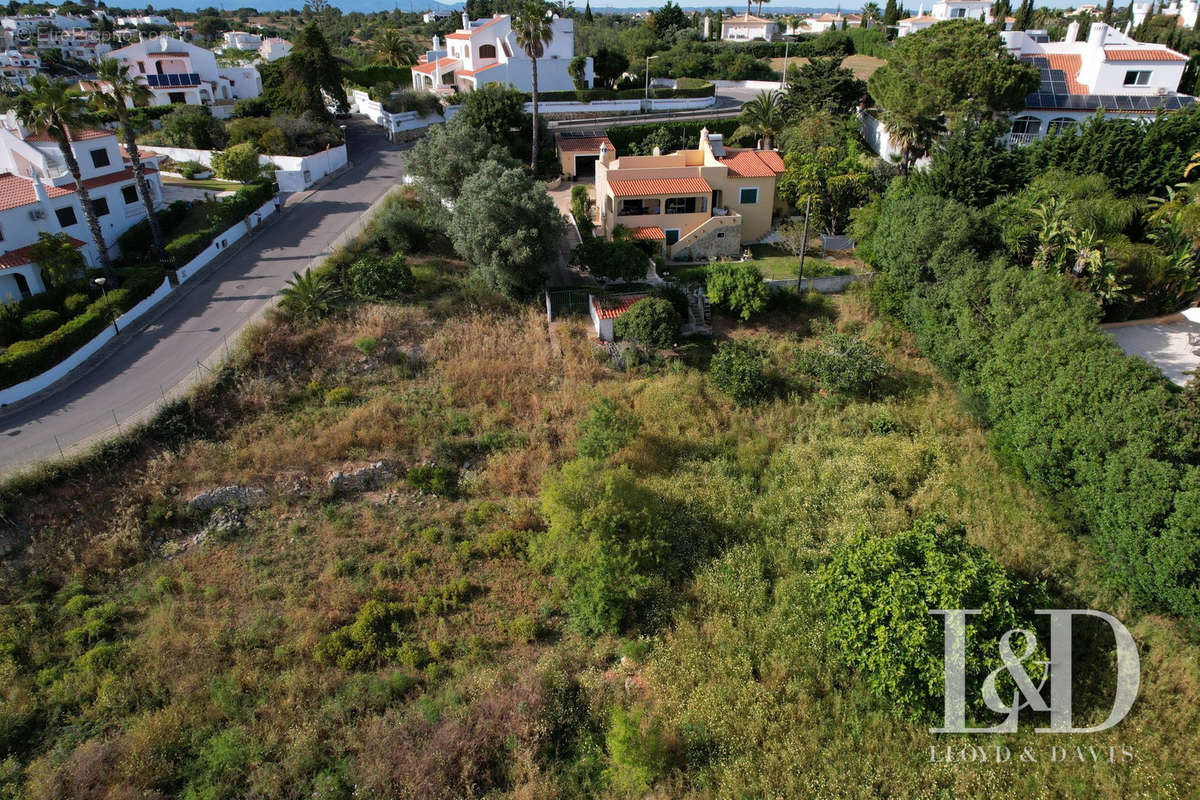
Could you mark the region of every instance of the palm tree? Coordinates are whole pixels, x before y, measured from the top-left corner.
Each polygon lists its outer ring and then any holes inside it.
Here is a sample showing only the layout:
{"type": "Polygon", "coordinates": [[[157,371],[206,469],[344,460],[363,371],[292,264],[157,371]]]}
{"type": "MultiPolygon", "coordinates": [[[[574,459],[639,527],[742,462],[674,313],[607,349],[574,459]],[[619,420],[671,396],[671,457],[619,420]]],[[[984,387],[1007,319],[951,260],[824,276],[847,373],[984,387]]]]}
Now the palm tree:
{"type": "Polygon", "coordinates": [[[761,17],[762,11],[762,4],[771,2],[768,0],[757,0],[758,6],[758,13],[761,17]]]}
{"type": "Polygon", "coordinates": [[[57,144],[68,170],[73,177],[82,209],[94,242],[98,250],[100,263],[110,286],[116,286],[117,278],[110,261],[100,225],[81,175],[80,167],[71,147],[71,129],[83,128],[83,115],[86,110],[86,98],[82,92],[72,89],[65,81],[36,74],[29,78],[29,88],[6,102],[25,127],[45,131],[57,144]]]}
{"type": "Polygon", "coordinates": [[[763,91],[743,106],[738,129],[732,134],[735,140],[747,135],[755,135],[762,137],[764,149],[772,149],[773,139],[782,129],[786,122],[780,94],[777,90],[763,91]]]}
{"type": "Polygon", "coordinates": [[[374,60],[379,63],[397,67],[409,66],[416,63],[418,54],[415,46],[411,40],[403,36],[396,29],[387,29],[379,38],[375,46],[375,53],[374,60]]]}
{"type": "Polygon", "coordinates": [[[538,152],[538,61],[543,55],[545,47],[552,40],[553,34],[551,18],[547,15],[547,5],[541,0],[526,0],[525,4],[514,17],[513,26],[517,43],[531,60],[532,78],[532,135],[531,170],[536,171],[538,152]]]}
{"type": "Polygon", "coordinates": [[[318,320],[330,315],[337,307],[342,298],[339,289],[323,274],[314,272],[307,268],[304,273],[293,272],[291,278],[280,291],[281,297],[280,306],[283,313],[288,317],[310,321],[318,320]]]}
{"type": "Polygon", "coordinates": [[[881,18],[881,11],[877,3],[873,2],[869,2],[862,8],[862,16],[861,27],[870,27],[881,18]]]}
{"type": "Polygon", "coordinates": [[[140,83],[130,74],[128,66],[114,59],[101,59],[97,71],[99,81],[107,84],[107,89],[94,93],[93,102],[104,110],[116,116],[120,126],[122,138],[132,164],[137,192],[145,208],[151,232],[154,256],[160,260],[166,260],[165,242],[155,210],[153,198],[148,184],[133,128],[129,119],[127,100],[132,101],[133,105],[144,105],[151,96],[148,87],[140,83]]]}
{"type": "Polygon", "coordinates": [[[901,153],[900,167],[902,174],[908,174],[913,163],[929,151],[937,137],[944,129],[940,119],[931,115],[884,110],[881,115],[881,120],[884,124],[892,142],[900,147],[901,153]]]}

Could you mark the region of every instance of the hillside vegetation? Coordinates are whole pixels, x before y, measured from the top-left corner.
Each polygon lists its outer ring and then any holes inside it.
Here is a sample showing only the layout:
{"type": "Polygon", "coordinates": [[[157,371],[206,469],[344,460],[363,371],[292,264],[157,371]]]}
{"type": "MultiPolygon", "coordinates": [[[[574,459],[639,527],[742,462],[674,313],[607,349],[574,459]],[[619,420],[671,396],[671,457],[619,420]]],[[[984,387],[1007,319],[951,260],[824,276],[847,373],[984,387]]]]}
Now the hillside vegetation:
{"type": "MultiPolygon", "coordinates": [[[[615,365],[591,343],[583,320],[547,325],[543,312],[482,288],[436,232],[416,233],[411,197],[400,197],[366,236],[304,288],[296,281],[279,317],[250,331],[220,375],[153,422],[81,460],[9,481],[0,492],[4,557],[0,601],[0,798],[50,798],[901,797],[1089,796],[1106,798],[1194,796],[1199,647],[1181,623],[1137,612],[1098,580],[1095,558],[1056,513],[1000,467],[952,388],[917,352],[909,335],[871,311],[867,297],[782,297],[734,334],[738,345],[697,341],[615,365]],[[953,551],[996,585],[1017,587],[1012,614],[1045,591],[1053,607],[1100,607],[1120,616],[1142,646],[1142,691],[1132,715],[1113,731],[1054,744],[1135,749],[1132,763],[930,764],[930,748],[958,743],[926,732],[931,720],[919,697],[892,695],[869,666],[855,668],[835,633],[859,630],[832,598],[857,593],[854,551],[887,552],[893,542],[953,551]],[[402,264],[383,255],[402,231],[411,243],[402,264]],[[186,501],[217,487],[243,487],[198,504],[186,501]]],[[[1091,665],[1076,699],[1077,724],[1107,715],[1109,654],[1095,636],[1076,646],[1091,665]]],[[[1029,726],[1013,737],[971,737],[971,744],[1046,747],[1029,726]]]]}

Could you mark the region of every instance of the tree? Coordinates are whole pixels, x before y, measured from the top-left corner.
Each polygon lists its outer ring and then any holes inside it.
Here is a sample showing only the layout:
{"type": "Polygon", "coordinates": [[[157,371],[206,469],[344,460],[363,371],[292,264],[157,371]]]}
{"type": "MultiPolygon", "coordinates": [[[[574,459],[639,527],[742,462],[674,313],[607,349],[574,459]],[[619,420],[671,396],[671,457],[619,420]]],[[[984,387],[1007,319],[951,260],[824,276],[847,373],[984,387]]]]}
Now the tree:
{"type": "Polygon", "coordinates": [[[774,137],[781,131],[785,124],[785,119],[779,91],[760,91],[758,95],[744,105],[739,119],[740,123],[732,138],[737,139],[747,135],[756,135],[762,138],[764,149],[771,149],[774,137]]]}
{"type": "Polygon", "coordinates": [[[359,300],[378,301],[397,300],[413,288],[414,278],[403,253],[394,253],[387,256],[368,256],[352,264],[349,270],[349,276],[354,296],[359,300]]]}
{"type": "Polygon", "coordinates": [[[841,115],[851,112],[859,103],[866,93],[866,84],[855,77],[852,71],[840,66],[840,58],[813,58],[807,63],[789,72],[786,94],[783,101],[788,113],[810,113],[821,110],[841,115]]]}
{"type": "Polygon", "coordinates": [[[831,332],[822,337],[817,347],[803,352],[798,360],[798,371],[813,378],[823,389],[842,397],[869,396],[886,374],[886,362],[882,352],[861,337],[845,333],[831,332]]]}
{"type": "Polygon", "coordinates": [[[822,229],[832,235],[842,232],[849,223],[851,211],[868,199],[871,187],[871,174],[860,158],[857,138],[846,138],[835,146],[821,145],[812,150],[792,151],[784,158],[785,170],[779,181],[779,193],[798,208],[806,207],[811,196],[813,204],[811,217],[814,228],[822,229]]]}
{"type": "Polygon", "coordinates": [[[619,240],[609,241],[601,237],[593,236],[587,238],[571,252],[570,261],[572,265],[587,269],[590,274],[596,277],[612,280],[623,279],[629,281],[640,280],[646,277],[648,260],[646,253],[635,242],[619,240]]]}
{"type": "Polygon", "coordinates": [[[1111,24],[1113,20],[1113,0],[1106,0],[1106,2],[1101,20],[1106,24],[1111,24]]]}
{"type": "Polygon", "coordinates": [[[214,40],[224,32],[229,30],[229,26],[225,22],[220,16],[212,15],[202,16],[197,20],[193,29],[195,33],[210,41],[214,40]]]}
{"type": "Polygon", "coordinates": [[[458,253],[472,265],[474,275],[485,284],[511,297],[528,296],[543,283],[545,266],[557,256],[563,230],[563,218],[542,186],[519,168],[509,168],[497,162],[486,162],[465,181],[447,227],[450,240],[458,253]]]}
{"type": "Polygon", "coordinates": [[[31,247],[30,256],[32,261],[40,267],[48,285],[57,288],[80,276],[84,271],[86,264],[82,254],[72,242],[71,237],[62,232],[51,234],[43,231],[38,233],[38,241],[31,247]]]}
{"type": "Polygon", "coordinates": [[[935,115],[929,110],[906,109],[894,111],[885,108],[881,116],[891,142],[900,148],[900,173],[907,175],[915,162],[929,151],[937,137],[945,131],[941,118],[935,115]]]}
{"type": "Polygon", "coordinates": [[[897,0],[887,0],[884,13],[882,19],[882,23],[884,27],[892,27],[896,25],[900,18],[900,9],[897,0]]]}
{"type": "Polygon", "coordinates": [[[593,13],[590,6],[590,0],[585,3],[584,21],[591,24],[594,20],[593,13]]]}
{"type": "Polygon", "coordinates": [[[344,89],[341,66],[333,55],[325,38],[315,24],[309,23],[296,38],[292,51],[283,61],[283,72],[286,79],[284,93],[290,111],[296,118],[310,112],[316,119],[329,119],[330,115],[326,105],[325,94],[332,98],[340,110],[346,110],[348,106],[344,89]]]}
{"type": "Polygon", "coordinates": [[[505,146],[516,158],[517,144],[513,133],[524,130],[530,116],[524,111],[524,97],[519,91],[493,82],[482,88],[465,94],[462,98],[460,110],[454,117],[454,122],[461,118],[463,124],[472,128],[483,129],[489,134],[491,141],[505,146]]]}
{"type": "Polygon", "coordinates": [[[242,183],[250,183],[259,178],[263,172],[259,160],[259,153],[255,144],[251,142],[243,142],[225,150],[214,153],[212,159],[212,165],[217,177],[242,183]]]}
{"type": "MultiPolygon", "coordinates": [[[[470,125],[464,111],[454,116],[448,124],[431,126],[413,147],[406,162],[406,169],[417,181],[420,186],[440,200],[454,200],[458,198],[467,179],[476,173],[485,161],[498,162],[508,166],[517,166],[504,148],[495,144],[488,131],[470,125]]],[[[482,92],[469,93],[468,98],[482,92]]]]}
{"type": "Polygon", "coordinates": [[[176,108],[162,120],[161,136],[167,145],[195,149],[210,150],[223,148],[226,142],[226,131],[220,121],[215,119],[207,106],[185,105],[176,108]]]}
{"type": "Polygon", "coordinates": [[[623,52],[605,47],[598,49],[593,57],[593,70],[595,78],[609,88],[613,87],[621,76],[627,69],[630,62],[623,52]]]}
{"type": "Polygon", "coordinates": [[[894,116],[911,122],[923,118],[938,119],[944,117],[951,128],[964,120],[977,121],[1020,109],[1026,96],[1041,84],[1037,68],[1019,61],[1009,54],[1000,35],[990,27],[973,20],[950,20],[898,39],[885,65],[876,71],[868,81],[870,93],[878,105],[894,116]]]}
{"type": "Polygon", "coordinates": [[[663,7],[653,12],[648,21],[649,26],[660,37],[670,34],[674,31],[689,28],[690,24],[685,13],[679,5],[668,0],[663,7]]]}
{"type": "Polygon", "coordinates": [[[1006,146],[1000,138],[1001,130],[996,123],[985,123],[980,125],[966,125],[939,140],[932,151],[930,167],[913,178],[917,183],[933,192],[976,207],[987,206],[1000,196],[1019,190],[1026,182],[1025,162],[1020,151],[1006,146]]]}
{"type": "Polygon", "coordinates": [[[753,263],[739,262],[725,262],[710,265],[706,279],[706,293],[710,302],[724,306],[744,321],[765,308],[767,303],[767,289],[761,272],[753,263]]]}
{"type": "Polygon", "coordinates": [[[379,37],[375,44],[374,60],[378,63],[396,67],[402,67],[415,64],[418,56],[417,49],[412,40],[404,36],[398,31],[394,29],[387,29],[379,37]]]}
{"type": "Polygon", "coordinates": [[[532,135],[530,165],[531,171],[536,171],[539,149],[538,126],[538,62],[543,56],[545,47],[553,38],[552,24],[545,3],[540,0],[526,0],[520,11],[513,17],[512,22],[517,44],[531,60],[532,116],[532,135]]]}
{"type": "MultiPolygon", "coordinates": [[[[967,543],[964,528],[948,528],[928,516],[917,521],[910,530],[890,535],[860,532],[836,549],[832,561],[820,571],[816,596],[823,599],[829,616],[828,640],[844,663],[863,676],[869,691],[894,710],[920,720],[941,718],[945,681],[943,620],[928,609],[980,609],[967,617],[967,686],[979,686],[990,671],[999,666],[995,645],[1002,635],[1015,628],[1033,629],[1033,611],[1043,591],[1008,576],[1001,564],[983,548],[967,543]]],[[[971,698],[973,712],[988,714],[977,692],[971,698]]]]}
{"type": "Polygon", "coordinates": [[[584,458],[607,459],[625,446],[637,436],[640,429],[640,422],[636,414],[619,408],[615,402],[608,398],[603,398],[592,405],[589,414],[579,425],[579,435],[576,441],[576,453],[584,458]]]}
{"type": "Polygon", "coordinates": [[[1015,16],[1015,20],[1012,29],[1020,31],[1028,30],[1031,26],[1033,22],[1034,8],[1033,0],[1022,0],[1015,16]]]}
{"type": "Polygon", "coordinates": [[[767,377],[765,360],[759,348],[753,343],[741,339],[722,343],[710,361],[709,377],[715,386],[734,400],[738,405],[749,406],[766,399],[770,391],[770,383],[767,377]]]}
{"type": "Polygon", "coordinates": [[[881,13],[878,4],[874,2],[868,2],[863,7],[861,15],[861,21],[860,26],[864,28],[871,27],[874,23],[879,21],[881,17],[881,13]]]}
{"type": "Polygon", "coordinates": [[[586,57],[582,55],[575,55],[569,63],[568,71],[571,76],[574,88],[577,90],[583,90],[587,88],[586,81],[586,57]]]}
{"type": "Polygon", "coordinates": [[[107,87],[103,90],[92,94],[93,102],[116,117],[118,121],[126,151],[129,155],[135,179],[136,191],[144,206],[149,224],[154,257],[160,261],[166,259],[165,242],[154,208],[154,200],[145,177],[145,171],[137,144],[135,132],[129,118],[127,100],[135,105],[146,105],[150,95],[149,90],[130,75],[128,66],[114,59],[101,59],[97,72],[98,80],[107,87]]]}
{"type": "Polygon", "coordinates": [[[75,184],[77,195],[99,256],[100,264],[111,287],[117,285],[117,277],[110,260],[100,224],[71,145],[73,130],[82,130],[86,112],[86,97],[80,92],[73,89],[64,81],[35,74],[29,78],[30,88],[7,100],[7,104],[26,127],[45,131],[56,143],[75,184]]]}
{"type": "Polygon", "coordinates": [[[630,340],[647,347],[659,349],[671,347],[678,339],[682,323],[680,315],[669,300],[659,297],[648,297],[634,303],[631,307],[617,318],[614,324],[614,334],[617,338],[630,340]]]}

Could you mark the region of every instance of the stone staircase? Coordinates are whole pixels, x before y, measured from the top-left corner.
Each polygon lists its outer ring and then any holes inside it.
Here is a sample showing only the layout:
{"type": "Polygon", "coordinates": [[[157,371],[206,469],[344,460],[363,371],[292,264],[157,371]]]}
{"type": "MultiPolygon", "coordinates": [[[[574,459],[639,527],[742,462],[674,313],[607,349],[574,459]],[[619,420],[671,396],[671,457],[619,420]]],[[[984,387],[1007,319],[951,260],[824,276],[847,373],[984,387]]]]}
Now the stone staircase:
{"type": "Polygon", "coordinates": [[[722,216],[713,215],[669,247],[669,258],[679,261],[705,260],[716,255],[733,255],[740,251],[740,228],[743,220],[740,214],[730,213],[722,216]],[[718,247],[708,241],[722,230],[727,231],[723,247],[718,247]],[[705,252],[697,253],[692,251],[701,246],[705,252]]]}

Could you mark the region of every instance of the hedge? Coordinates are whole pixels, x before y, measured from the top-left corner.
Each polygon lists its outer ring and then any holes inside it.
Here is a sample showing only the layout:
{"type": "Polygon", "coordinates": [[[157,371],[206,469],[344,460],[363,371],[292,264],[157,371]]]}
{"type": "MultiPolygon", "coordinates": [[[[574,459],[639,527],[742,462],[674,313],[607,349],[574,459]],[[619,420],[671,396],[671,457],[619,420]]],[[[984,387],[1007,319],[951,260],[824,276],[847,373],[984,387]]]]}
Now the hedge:
{"type": "Polygon", "coordinates": [[[412,83],[411,69],[407,67],[397,67],[385,65],[370,65],[359,67],[343,67],[342,74],[345,83],[357,88],[368,90],[377,85],[385,82],[394,84],[399,88],[409,87],[412,83]]]}
{"type": "Polygon", "coordinates": [[[957,381],[969,408],[991,431],[989,439],[1000,461],[1025,479],[1073,520],[1097,553],[1105,584],[1143,607],[1200,620],[1200,440],[1190,402],[1147,362],[1126,356],[1110,335],[1098,329],[1100,306],[1091,295],[1077,290],[1066,276],[1009,265],[988,250],[998,239],[977,211],[941,196],[918,194],[898,179],[879,203],[877,217],[858,231],[861,241],[866,233],[870,261],[882,271],[872,290],[881,307],[899,316],[914,332],[923,351],[957,381]]]}
{"type": "MultiPolygon", "coordinates": [[[[0,355],[0,388],[7,388],[37,376],[58,364],[98,335],[111,323],[112,317],[102,297],[91,304],[85,312],[37,340],[16,342],[0,355]]],[[[146,268],[128,272],[121,287],[107,293],[108,302],[117,309],[118,315],[130,309],[158,288],[165,277],[165,272],[158,268],[146,268]]]]}

